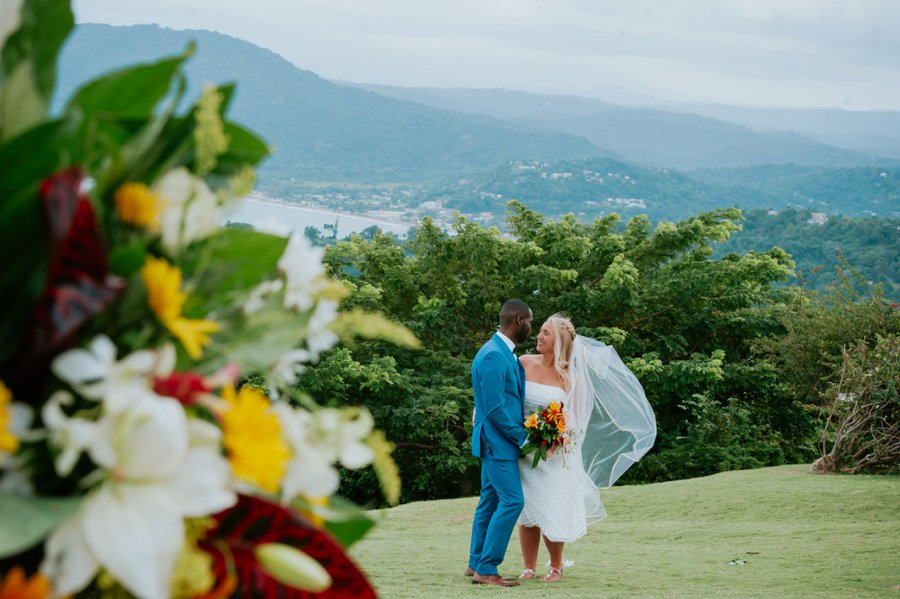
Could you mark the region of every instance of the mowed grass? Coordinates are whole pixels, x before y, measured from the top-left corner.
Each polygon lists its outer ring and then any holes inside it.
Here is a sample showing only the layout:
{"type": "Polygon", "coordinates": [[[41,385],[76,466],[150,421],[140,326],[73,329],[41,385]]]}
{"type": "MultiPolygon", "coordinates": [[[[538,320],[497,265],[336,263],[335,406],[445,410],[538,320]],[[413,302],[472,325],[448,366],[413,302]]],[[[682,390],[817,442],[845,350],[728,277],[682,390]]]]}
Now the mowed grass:
{"type": "MultiPolygon", "coordinates": [[[[385,599],[422,599],[479,596],[530,597],[765,598],[900,597],[900,477],[819,475],[808,473],[808,466],[786,466],[748,471],[729,472],[701,478],[640,486],[615,487],[600,493],[610,516],[590,528],[587,536],[566,547],[565,558],[576,562],[560,583],[548,584],[535,581],[510,589],[472,585],[462,574],[467,562],[471,519],[478,498],[413,503],[374,513],[380,524],[350,551],[385,599]],[[731,560],[744,560],[744,565],[731,565],[731,560]]],[[[517,535],[514,531],[500,574],[517,576],[522,568],[517,535]]],[[[542,546],[538,565],[546,564],[547,554],[542,546]]]]}

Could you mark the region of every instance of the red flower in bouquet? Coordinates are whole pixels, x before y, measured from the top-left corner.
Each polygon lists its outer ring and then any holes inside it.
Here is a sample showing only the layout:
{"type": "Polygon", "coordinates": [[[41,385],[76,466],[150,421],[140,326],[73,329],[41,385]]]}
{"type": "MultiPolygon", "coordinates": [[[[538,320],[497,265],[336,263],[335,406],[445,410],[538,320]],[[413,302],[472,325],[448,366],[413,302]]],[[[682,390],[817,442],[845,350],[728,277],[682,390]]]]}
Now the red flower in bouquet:
{"type": "Polygon", "coordinates": [[[524,422],[528,439],[522,450],[523,454],[535,453],[531,468],[536,468],[540,460],[545,460],[558,449],[563,450],[569,445],[570,435],[567,431],[563,409],[563,402],[552,402],[547,407],[528,416],[524,422]]]}

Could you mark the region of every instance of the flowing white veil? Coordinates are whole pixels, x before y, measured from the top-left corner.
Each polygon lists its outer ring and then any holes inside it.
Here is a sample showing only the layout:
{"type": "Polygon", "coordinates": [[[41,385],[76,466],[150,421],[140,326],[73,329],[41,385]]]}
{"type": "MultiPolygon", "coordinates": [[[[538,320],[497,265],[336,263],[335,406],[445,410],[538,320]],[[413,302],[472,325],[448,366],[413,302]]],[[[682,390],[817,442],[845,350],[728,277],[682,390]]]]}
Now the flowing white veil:
{"type": "Polygon", "coordinates": [[[575,339],[572,352],[570,412],[574,419],[576,438],[579,442],[585,471],[598,488],[611,487],[618,478],[653,447],[657,431],[655,417],[640,383],[620,358],[614,348],[596,340],[578,335],[575,339]]]}

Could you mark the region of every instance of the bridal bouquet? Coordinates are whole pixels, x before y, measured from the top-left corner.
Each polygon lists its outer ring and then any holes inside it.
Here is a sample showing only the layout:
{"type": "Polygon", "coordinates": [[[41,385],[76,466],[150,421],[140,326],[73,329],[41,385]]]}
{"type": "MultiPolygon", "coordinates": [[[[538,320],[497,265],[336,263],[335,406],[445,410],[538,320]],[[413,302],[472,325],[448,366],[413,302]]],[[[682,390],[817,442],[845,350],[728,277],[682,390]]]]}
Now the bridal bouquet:
{"type": "Polygon", "coordinates": [[[245,195],[253,184],[253,168],[269,151],[255,135],[224,117],[234,86],[207,87],[195,104],[178,113],[187,89],[183,67],[193,48],[182,55],[114,72],[80,87],[56,116],[48,114],[58,51],[74,24],[67,0],[11,0],[0,11],[0,247],[5,262],[0,273],[0,551],[0,595],[38,598],[72,595],[158,599],[169,597],[374,597],[374,591],[344,550],[374,524],[362,511],[338,499],[338,465],[353,469],[373,465],[389,503],[399,499],[399,480],[389,444],[365,408],[322,408],[295,386],[297,372],[339,341],[363,335],[415,346],[412,334],[378,315],[337,310],[348,290],[325,275],[321,252],[300,235],[285,237],[250,230],[220,228],[220,209],[229,199],[245,195]]]}
{"type": "Polygon", "coordinates": [[[563,402],[551,402],[547,407],[528,416],[524,422],[525,428],[528,438],[522,449],[523,456],[533,452],[535,453],[532,463],[532,468],[536,468],[540,460],[546,460],[557,451],[564,451],[569,447],[571,439],[571,433],[567,430],[565,418],[563,411],[563,402]]]}

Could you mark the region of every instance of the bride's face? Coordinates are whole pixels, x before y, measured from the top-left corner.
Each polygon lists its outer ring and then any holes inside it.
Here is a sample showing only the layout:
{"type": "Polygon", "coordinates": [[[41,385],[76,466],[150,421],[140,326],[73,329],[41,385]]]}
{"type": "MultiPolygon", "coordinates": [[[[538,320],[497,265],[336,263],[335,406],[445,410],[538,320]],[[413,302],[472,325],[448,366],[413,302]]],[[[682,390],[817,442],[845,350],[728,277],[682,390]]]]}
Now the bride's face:
{"type": "Polygon", "coordinates": [[[542,326],[538,335],[536,349],[541,354],[552,354],[554,351],[554,333],[553,329],[549,323],[545,322],[542,326]]]}

